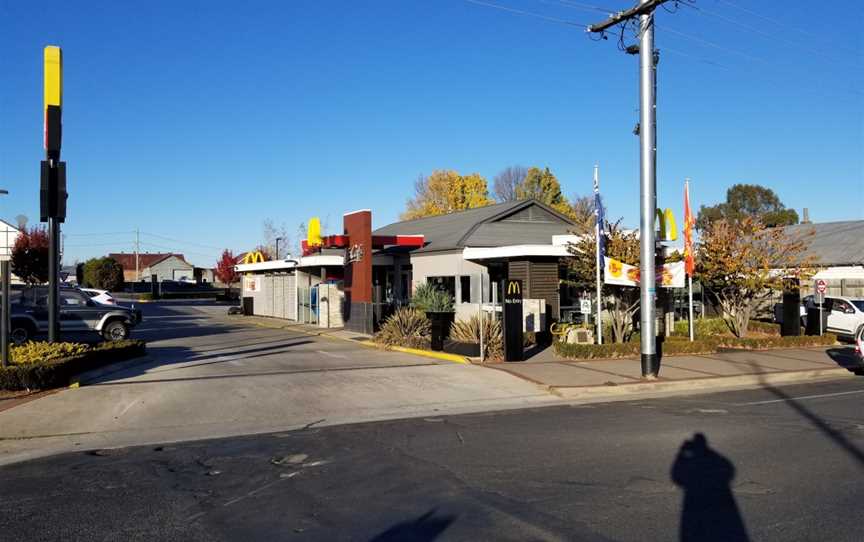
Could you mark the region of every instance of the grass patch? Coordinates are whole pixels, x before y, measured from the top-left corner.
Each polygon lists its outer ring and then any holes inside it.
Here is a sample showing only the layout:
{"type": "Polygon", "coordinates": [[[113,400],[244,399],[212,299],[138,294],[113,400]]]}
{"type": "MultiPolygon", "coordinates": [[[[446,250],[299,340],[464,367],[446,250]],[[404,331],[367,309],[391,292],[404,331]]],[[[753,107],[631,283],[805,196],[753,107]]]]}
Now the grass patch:
{"type": "Polygon", "coordinates": [[[56,343],[32,342],[21,346],[13,347],[10,351],[12,362],[8,367],[0,368],[0,390],[41,390],[68,386],[74,376],[82,372],[117,362],[141,356],[145,354],[145,342],[140,340],[124,340],[126,341],[105,342],[92,346],[74,343],[56,343]]]}

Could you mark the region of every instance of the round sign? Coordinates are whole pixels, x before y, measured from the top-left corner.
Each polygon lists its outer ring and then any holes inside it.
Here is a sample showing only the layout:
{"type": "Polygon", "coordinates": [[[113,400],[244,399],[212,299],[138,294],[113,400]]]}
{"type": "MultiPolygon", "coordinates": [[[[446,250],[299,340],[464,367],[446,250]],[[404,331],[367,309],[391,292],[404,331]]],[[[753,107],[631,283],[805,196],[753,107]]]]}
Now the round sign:
{"type": "Polygon", "coordinates": [[[819,279],[821,280],[817,280],[816,284],[816,288],[817,290],[820,294],[824,294],[827,290],[827,284],[825,280],[819,279]]]}

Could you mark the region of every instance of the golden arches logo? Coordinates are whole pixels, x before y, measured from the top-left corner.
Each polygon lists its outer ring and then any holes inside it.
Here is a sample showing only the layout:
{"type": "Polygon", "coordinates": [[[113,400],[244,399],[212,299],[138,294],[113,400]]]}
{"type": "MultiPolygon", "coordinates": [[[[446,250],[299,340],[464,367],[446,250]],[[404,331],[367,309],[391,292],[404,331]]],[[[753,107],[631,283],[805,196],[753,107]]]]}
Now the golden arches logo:
{"type": "Polygon", "coordinates": [[[664,211],[657,207],[656,212],[656,219],[659,223],[659,240],[666,241],[673,241],[677,240],[677,224],[672,210],[668,208],[664,211]]]}
{"type": "Polygon", "coordinates": [[[321,232],[321,225],[318,217],[312,217],[309,221],[307,229],[307,247],[320,247],[323,243],[321,232]]]}
{"type": "Polygon", "coordinates": [[[508,284],[507,290],[507,294],[521,294],[521,286],[519,282],[515,281],[510,281],[508,284]]]}
{"type": "Polygon", "coordinates": [[[248,264],[263,263],[265,260],[264,255],[259,251],[252,252],[247,252],[243,259],[243,264],[248,264]]]}

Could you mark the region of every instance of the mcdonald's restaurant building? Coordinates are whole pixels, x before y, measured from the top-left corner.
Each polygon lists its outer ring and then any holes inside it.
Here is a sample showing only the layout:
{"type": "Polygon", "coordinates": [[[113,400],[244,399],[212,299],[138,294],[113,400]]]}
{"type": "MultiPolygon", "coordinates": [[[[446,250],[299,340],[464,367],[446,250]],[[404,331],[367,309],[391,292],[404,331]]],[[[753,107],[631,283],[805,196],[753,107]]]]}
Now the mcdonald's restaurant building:
{"type": "Polygon", "coordinates": [[[371,334],[393,309],[408,302],[414,287],[425,282],[432,283],[449,292],[455,300],[456,320],[466,319],[483,311],[500,311],[504,283],[508,278],[521,280],[525,331],[543,332],[577,303],[561,283],[568,242],[577,240],[572,231],[576,225],[568,218],[533,199],[499,204],[444,215],[400,222],[372,230],[372,211],[362,210],[344,214],[342,233],[310,236],[301,256],[283,260],[239,264],[236,270],[242,274],[242,295],[249,313],[332,327],[340,327],[371,334]]]}

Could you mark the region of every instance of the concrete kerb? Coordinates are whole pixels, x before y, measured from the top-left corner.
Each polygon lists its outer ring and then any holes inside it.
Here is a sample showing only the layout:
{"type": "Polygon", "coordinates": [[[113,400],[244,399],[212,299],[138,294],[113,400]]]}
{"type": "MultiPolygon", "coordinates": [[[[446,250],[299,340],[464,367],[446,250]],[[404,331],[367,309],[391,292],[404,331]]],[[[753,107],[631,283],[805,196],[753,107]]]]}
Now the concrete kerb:
{"type": "Polygon", "coordinates": [[[588,386],[546,386],[549,392],[564,399],[580,401],[621,401],[656,395],[666,396],[687,394],[695,392],[710,392],[733,389],[750,389],[764,386],[788,384],[818,380],[825,380],[857,376],[844,368],[823,369],[714,377],[671,381],[660,380],[612,385],[588,386]]]}

